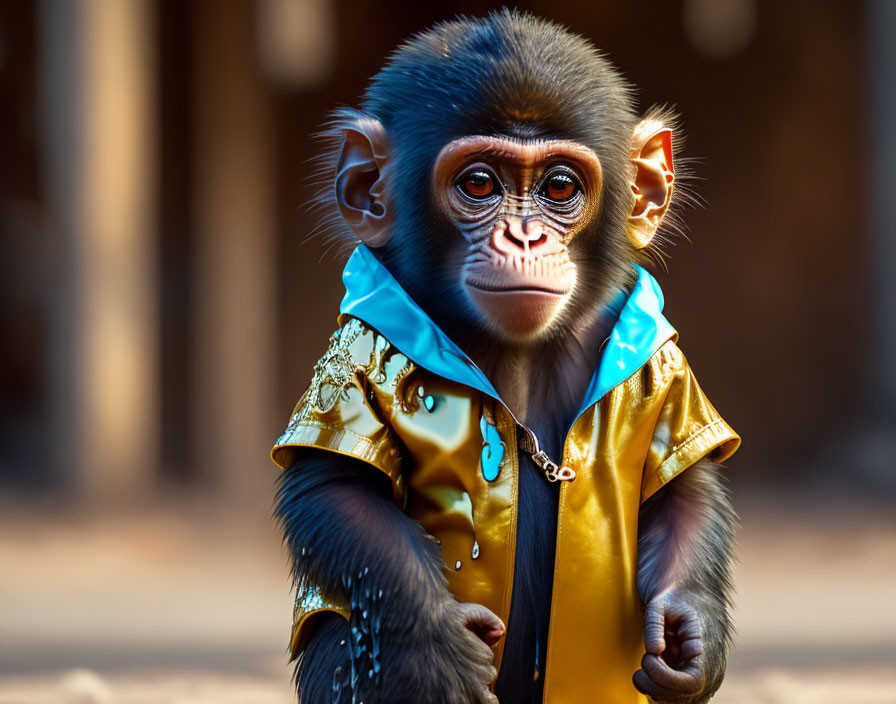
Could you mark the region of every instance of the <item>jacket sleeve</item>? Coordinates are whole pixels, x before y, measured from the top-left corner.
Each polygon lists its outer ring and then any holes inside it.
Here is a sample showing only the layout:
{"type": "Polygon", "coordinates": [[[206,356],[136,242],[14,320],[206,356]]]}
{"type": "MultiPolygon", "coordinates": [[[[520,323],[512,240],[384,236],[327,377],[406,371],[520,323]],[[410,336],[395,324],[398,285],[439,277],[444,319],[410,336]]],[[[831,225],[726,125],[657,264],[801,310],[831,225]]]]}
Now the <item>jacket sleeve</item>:
{"type": "Polygon", "coordinates": [[[283,470],[295,464],[298,449],[304,447],[318,448],[358,459],[379,470],[389,478],[395,499],[399,506],[404,506],[405,484],[401,470],[402,448],[391,426],[396,366],[407,366],[407,359],[395,351],[383,337],[356,319],[350,320],[331,337],[329,348],[315,366],[311,383],[296,406],[285,431],[276,442],[271,454],[273,461],[283,470]]]}
{"type": "Polygon", "coordinates": [[[337,614],[347,620],[350,616],[350,609],[337,598],[330,598],[326,596],[316,587],[301,587],[297,588],[293,617],[293,623],[289,648],[291,659],[297,658],[305,649],[309,641],[320,623],[322,617],[329,613],[337,614]]]}
{"type": "MultiPolygon", "coordinates": [[[[331,338],[327,351],[315,366],[312,380],[293,412],[286,429],[272,450],[272,460],[283,470],[295,465],[299,448],[312,447],[355,458],[383,473],[390,480],[394,499],[400,507],[405,503],[405,482],[402,472],[402,446],[391,426],[398,384],[413,369],[413,365],[381,336],[358,320],[350,318],[331,338]]],[[[351,611],[338,595],[327,595],[312,585],[299,585],[296,594],[290,649],[293,659],[302,653],[324,615],[334,613],[348,619],[351,611]]]]}
{"type": "Polygon", "coordinates": [[[659,395],[660,407],[645,465],[641,493],[642,503],[674,477],[703,458],[708,458],[716,462],[724,462],[739,448],[740,438],[718,413],[701,389],[681,350],[672,342],[663,346],[650,362],[654,378],[662,379],[662,391],[659,395]]]}

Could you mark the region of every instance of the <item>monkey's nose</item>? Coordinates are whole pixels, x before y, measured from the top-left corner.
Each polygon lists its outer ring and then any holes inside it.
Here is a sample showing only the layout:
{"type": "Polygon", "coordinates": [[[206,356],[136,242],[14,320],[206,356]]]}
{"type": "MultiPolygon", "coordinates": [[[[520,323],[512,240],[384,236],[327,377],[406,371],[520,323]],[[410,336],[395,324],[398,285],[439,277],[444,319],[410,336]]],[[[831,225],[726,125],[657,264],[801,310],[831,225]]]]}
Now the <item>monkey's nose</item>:
{"type": "Polygon", "coordinates": [[[506,254],[522,252],[528,254],[543,255],[551,253],[550,239],[546,232],[540,219],[534,218],[521,219],[515,218],[504,220],[497,224],[492,233],[492,245],[499,251],[506,254]]]}

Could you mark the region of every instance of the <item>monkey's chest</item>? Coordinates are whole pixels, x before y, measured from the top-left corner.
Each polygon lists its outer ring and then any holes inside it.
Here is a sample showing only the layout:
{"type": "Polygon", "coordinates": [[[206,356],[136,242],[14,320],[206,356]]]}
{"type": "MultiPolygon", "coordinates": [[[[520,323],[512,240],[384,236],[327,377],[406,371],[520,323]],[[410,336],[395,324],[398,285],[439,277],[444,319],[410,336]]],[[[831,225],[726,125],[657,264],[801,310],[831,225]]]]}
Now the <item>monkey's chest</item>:
{"type": "Polygon", "coordinates": [[[637,524],[643,469],[652,434],[648,424],[632,424],[608,398],[579,415],[563,445],[562,461],[575,469],[575,480],[550,485],[518,446],[517,425],[506,409],[466,387],[434,376],[423,376],[420,408],[393,416],[393,427],[406,450],[401,469],[407,484],[407,512],[440,542],[450,588],[459,600],[485,604],[508,625],[508,636],[495,647],[499,667],[507,651],[508,667],[525,669],[530,678],[537,668],[554,701],[585,701],[589,698],[554,698],[554,692],[589,681],[596,661],[628,673],[609,702],[639,702],[628,682],[640,659],[641,609],[636,590],[637,524]],[[482,432],[483,417],[493,426],[490,437],[482,432]]]}

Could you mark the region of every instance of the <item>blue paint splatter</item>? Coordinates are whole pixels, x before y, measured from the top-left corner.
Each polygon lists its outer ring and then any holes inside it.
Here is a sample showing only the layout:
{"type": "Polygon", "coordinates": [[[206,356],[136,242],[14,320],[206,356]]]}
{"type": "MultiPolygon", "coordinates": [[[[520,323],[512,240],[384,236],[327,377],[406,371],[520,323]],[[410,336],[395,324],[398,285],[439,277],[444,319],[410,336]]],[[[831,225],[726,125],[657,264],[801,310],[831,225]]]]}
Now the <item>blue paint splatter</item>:
{"type": "Polygon", "coordinates": [[[501,461],[503,460],[505,444],[501,439],[498,433],[496,426],[489,424],[483,416],[480,420],[480,428],[483,439],[483,446],[481,454],[481,465],[484,478],[488,481],[494,481],[497,477],[499,473],[501,461]]]}

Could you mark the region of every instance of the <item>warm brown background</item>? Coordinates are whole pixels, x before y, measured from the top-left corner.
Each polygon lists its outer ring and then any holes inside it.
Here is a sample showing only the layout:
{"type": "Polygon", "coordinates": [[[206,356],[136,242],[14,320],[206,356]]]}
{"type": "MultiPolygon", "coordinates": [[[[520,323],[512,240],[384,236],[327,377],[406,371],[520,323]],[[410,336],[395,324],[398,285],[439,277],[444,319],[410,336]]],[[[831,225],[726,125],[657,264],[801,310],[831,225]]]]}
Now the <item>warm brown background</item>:
{"type": "MultiPolygon", "coordinates": [[[[313,133],[334,106],[354,103],[388,52],[408,34],[459,13],[482,14],[491,4],[304,0],[0,0],[0,431],[0,702],[65,700],[160,701],[170,692],[186,701],[280,701],[287,686],[281,655],[289,608],[283,555],[266,517],[275,469],[265,458],[335,324],[342,262],[310,235],[316,223],[305,210],[313,133]],[[77,666],[99,671],[108,682],[82,671],[56,685],[56,677],[77,666]],[[240,683],[221,685],[224,670],[240,683]]],[[[896,195],[893,134],[896,13],[888,0],[847,1],[697,0],[631,3],[618,0],[519,3],[593,39],[636,86],[641,107],[670,102],[680,111],[704,207],[685,213],[691,242],[677,242],[658,275],[683,347],[713,402],[745,439],[731,466],[732,487],[744,520],[740,595],[741,644],[720,701],[767,702],[830,701],[896,703],[894,681],[879,668],[892,664],[895,621],[874,606],[893,594],[896,556],[896,368],[896,239],[888,206],[896,195]],[[819,667],[828,679],[811,684],[819,667]]]]}

